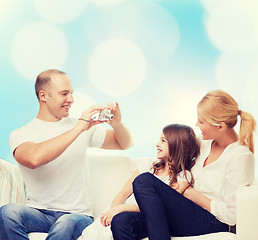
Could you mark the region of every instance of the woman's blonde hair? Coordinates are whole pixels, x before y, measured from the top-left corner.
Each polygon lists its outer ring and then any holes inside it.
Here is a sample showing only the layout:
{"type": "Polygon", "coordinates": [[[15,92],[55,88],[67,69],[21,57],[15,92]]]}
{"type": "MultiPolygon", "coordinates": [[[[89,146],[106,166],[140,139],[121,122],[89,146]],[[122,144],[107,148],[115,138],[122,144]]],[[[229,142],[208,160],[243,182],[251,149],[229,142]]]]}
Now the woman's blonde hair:
{"type": "Polygon", "coordinates": [[[254,153],[254,145],[253,134],[255,130],[256,126],[256,122],[254,118],[250,113],[239,110],[238,104],[231,95],[224,91],[220,90],[213,90],[205,95],[199,103],[197,107],[197,111],[206,121],[212,125],[217,125],[223,121],[229,128],[233,128],[237,122],[237,116],[239,115],[241,119],[239,135],[239,143],[242,145],[247,145],[251,152],[254,153]]]}

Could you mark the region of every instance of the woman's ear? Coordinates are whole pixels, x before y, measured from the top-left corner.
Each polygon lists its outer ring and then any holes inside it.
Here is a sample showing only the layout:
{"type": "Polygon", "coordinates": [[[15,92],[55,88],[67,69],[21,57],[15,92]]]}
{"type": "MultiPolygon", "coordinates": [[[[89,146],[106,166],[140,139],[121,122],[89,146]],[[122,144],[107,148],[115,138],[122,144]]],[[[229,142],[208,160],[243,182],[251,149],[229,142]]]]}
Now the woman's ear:
{"type": "Polygon", "coordinates": [[[224,122],[220,122],[219,125],[219,130],[220,132],[224,132],[224,131],[227,127],[226,123],[224,122]]]}

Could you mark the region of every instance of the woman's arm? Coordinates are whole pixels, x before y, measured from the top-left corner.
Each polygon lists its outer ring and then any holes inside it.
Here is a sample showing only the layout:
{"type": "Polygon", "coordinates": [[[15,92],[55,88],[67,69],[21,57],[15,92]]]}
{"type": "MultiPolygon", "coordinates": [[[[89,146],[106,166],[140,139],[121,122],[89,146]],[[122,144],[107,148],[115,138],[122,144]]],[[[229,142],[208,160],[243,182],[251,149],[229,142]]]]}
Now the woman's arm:
{"type": "Polygon", "coordinates": [[[195,189],[190,187],[186,189],[183,194],[184,196],[198,205],[202,207],[210,212],[211,212],[211,199],[207,197],[195,189]]]}
{"type": "Polygon", "coordinates": [[[184,181],[180,181],[176,183],[178,184],[176,189],[175,190],[179,192],[181,194],[183,194],[188,187],[189,187],[189,183],[184,181]]]}

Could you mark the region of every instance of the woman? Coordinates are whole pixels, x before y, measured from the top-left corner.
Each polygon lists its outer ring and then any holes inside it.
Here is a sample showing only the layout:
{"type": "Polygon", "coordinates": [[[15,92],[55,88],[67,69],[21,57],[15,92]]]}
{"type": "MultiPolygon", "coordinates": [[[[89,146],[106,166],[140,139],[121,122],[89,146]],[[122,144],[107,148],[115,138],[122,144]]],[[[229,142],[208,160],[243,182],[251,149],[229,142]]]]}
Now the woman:
{"type": "Polygon", "coordinates": [[[167,186],[174,189],[178,192],[179,195],[183,193],[188,186],[192,186],[193,182],[192,176],[190,171],[195,162],[195,160],[199,154],[200,148],[193,129],[185,125],[173,124],[171,125],[167,125],[163,130],[159,141],[156,146],[157,148],[157,156],[158,160],[153,163],[149,161],[143,161],[143,163],[139,165],[137,170],[133,174],[125,185],[115,198],[112,203],[111,209],[102,214],[100,218],[96,219],[95,222],[84,230],[81,238],[85,240],[112,240],[112,233],[110,229],[110,225],[113,217],[121,212],[128,213],[132,216],[136,216],[136,218],[140,215],[138,206],[132,193],[133,193],[132,182],[141,172],[151,172],[151,175],[160,180],[167,186]]]}
{"type": "Polygon", "coordinates": [[[254,176],[254,153],[253,135],[256,125],[255,119],[249,113],[239,110],[237,102],[227,93],[221,90],[217,90],[207,93],[197,106],[198,120],[197,125],[202,132],[200,156],[197,158],[196,163],[192,170],[195,182],[194,186],[188,188],[183,192],[184,197],[151,175],[147,173],[142,174],[136,178],[133,184],[133,191],[141,213],[137,219],[122,213],[115,216],[111,224],[114,240],[123,240],[140,239],[147,236],[150,240],[170,240],[170,236],[192,236],[217,232],[229,231],[229,226],[235,225],[235,194],[238,188],[251,184],[254,176]],[[239,115],[241,119],[239,136],[234,129],[239,115]]]}

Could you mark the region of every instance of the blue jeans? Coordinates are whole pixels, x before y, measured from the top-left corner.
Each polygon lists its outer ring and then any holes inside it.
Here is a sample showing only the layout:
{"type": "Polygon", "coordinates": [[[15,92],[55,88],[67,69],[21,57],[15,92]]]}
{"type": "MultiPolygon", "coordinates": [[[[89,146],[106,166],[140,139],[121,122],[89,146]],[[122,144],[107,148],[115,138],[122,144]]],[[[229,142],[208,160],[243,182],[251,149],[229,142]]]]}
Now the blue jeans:
{"type": "Polygon", "coordinates": [[[21,204],[7,204],[0,208],[0,240],[28,240],[28,233],[35,232],[43,232],[48,234],[47,240],[76,240],[81,234],[84,228],[85,228],[93,222],[93,218],[85,215],[64,212],[60,212],[38,209],[28,207],[21,204]]]}
{"type": "Polygon", "coordinates": [[[137,240],[148,236],[149,240],[171,240],[170,236],[193,236],[217,232],[229,232],[229,226],[221,222],[213,215],[208,211],[199,206],[185,197],[150,173],[143,173],[136,178],[133,183],[133,188],[136,200],[139,206],[141,213],[132,213],[124,212],[117,215],[112,219],[111,228],[113,234],[114,240],[137,240]]]}

